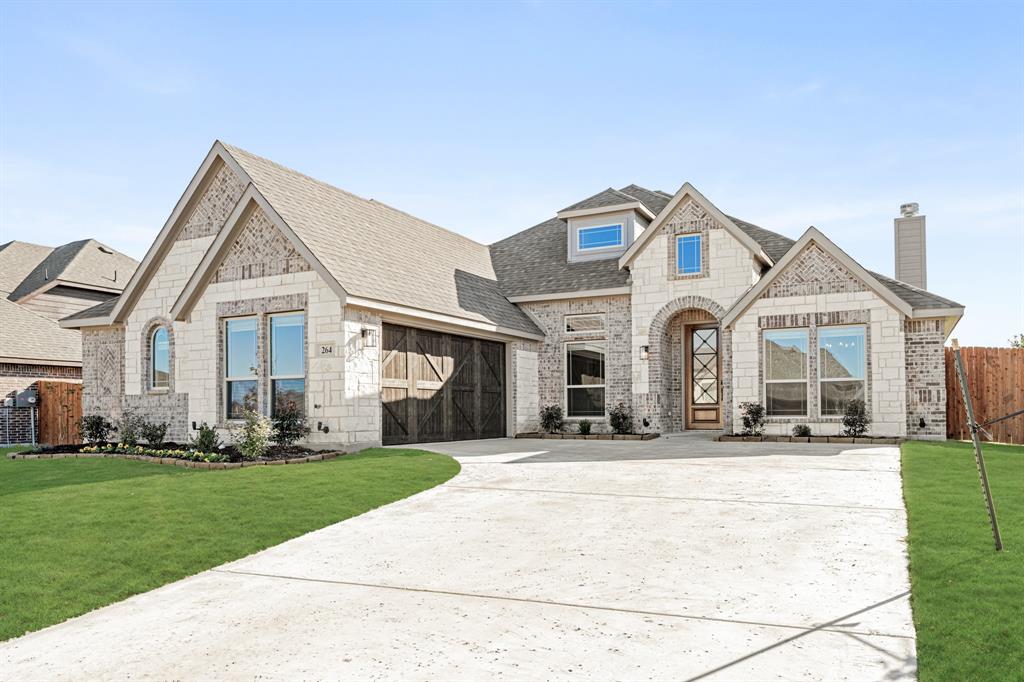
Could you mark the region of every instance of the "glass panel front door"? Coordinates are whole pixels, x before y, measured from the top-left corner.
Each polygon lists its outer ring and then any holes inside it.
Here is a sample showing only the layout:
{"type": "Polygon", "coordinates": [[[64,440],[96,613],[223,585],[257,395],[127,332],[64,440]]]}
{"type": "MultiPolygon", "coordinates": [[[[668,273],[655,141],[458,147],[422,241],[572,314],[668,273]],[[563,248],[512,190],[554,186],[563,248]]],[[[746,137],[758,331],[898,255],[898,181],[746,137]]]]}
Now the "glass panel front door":
{"type": "Polygon", "coordinates": [[[715,327],[688,327],[687,340],[687,358],[686,428],[721,428],[719,328],[715,327]]]}

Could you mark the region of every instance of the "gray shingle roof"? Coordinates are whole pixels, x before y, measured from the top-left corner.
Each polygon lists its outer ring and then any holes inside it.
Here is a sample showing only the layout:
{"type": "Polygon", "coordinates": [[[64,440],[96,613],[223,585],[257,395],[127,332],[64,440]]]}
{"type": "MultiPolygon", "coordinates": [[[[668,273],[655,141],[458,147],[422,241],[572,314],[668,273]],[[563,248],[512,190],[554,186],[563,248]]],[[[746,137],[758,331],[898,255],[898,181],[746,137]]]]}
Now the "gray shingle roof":
{"type": "Polygon", "coordinates": [[[629,185],[617,191],[634,197],[645,205],[654,215],[658,215],[673,197],[659,190],[655,191],[649,190],[634,184],[629,185]]]}
{"type": "Polygon", "coordinates": [[[110,289],[123,289],[138,265],[137,261],[92,239],[87,239],[69,243],[53,249],[32,269],[9,295],[10,300],[17,300],[56,280],[69,284],[110,289]]]}
{"type": "Polygon", "coordinates": [[[81,362],[81,337],[78,331],[60,328],[57,322],[34,312],[5,298],[0,297],[0,357],[33,361],[81,362]]]}
{"type": "Polygon", "coordinates": [[[639,200],[635,197],[610,187],[594,195],[562,209],[559,213],[567,211],[581,210],[626,204],[639,200]]]}
{"type": "Polygon", "coordinates": [[[250,178],[255,186],[327,270],[350,295],[461,317],[535,334],[542,333],[524,312],[505,298],[499,288],[488,247],[377,201],[367,200],[240,149],[224,145],[250,178]]]}
{"type": "Polygon", "coordinates": [[[117,296],[93,306],[84,309],[61,319],[66,320],[84,319],[96,317],[101,317],[111,313],[119,300],[121,296],[117,296]]]}
{"type": "Polygon", "coordinates": [[[0,295],[5,298],[15,290],[24,280],[54,249],[50,247],[18,241],[11,241],[0,246],[0,295]]]}

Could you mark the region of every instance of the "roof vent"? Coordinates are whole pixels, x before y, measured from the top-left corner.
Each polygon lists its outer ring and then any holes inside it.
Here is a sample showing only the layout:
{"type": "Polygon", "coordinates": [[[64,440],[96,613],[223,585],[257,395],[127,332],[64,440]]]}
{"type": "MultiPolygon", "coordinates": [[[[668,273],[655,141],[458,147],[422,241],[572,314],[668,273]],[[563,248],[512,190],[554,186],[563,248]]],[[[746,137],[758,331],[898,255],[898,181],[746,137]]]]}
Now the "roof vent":
{"type": "Polygon", "coordinates": [[[912,217],[916,216],[919,210],[919,204],[916,202],[911,202],[900,205],[900,212],[903,217],[912,217]]]}
{"type": "Polygon", "coordinates": [[[108,254],[114,254],[113,250],[110,249],[104,246],[97,246],[98,250],[103,253],[108,254]]]}

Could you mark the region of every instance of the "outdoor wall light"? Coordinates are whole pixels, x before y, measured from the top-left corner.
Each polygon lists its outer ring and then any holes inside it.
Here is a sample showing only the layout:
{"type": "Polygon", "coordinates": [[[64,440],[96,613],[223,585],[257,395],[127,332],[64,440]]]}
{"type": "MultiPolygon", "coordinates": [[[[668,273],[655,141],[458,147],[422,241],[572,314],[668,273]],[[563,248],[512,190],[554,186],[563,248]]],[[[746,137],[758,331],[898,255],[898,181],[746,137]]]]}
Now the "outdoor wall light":
{"type": "Polygon", "coordinates": [[[377,330],[373,328],[365,327],[361,329],[361,342],[363,348],[377,348],[377,330]]]}
{"type": "Polygon", "coordinates": [[[649,346],[644,345],[640,347],[640,360],[649,360],[649,346]]]}

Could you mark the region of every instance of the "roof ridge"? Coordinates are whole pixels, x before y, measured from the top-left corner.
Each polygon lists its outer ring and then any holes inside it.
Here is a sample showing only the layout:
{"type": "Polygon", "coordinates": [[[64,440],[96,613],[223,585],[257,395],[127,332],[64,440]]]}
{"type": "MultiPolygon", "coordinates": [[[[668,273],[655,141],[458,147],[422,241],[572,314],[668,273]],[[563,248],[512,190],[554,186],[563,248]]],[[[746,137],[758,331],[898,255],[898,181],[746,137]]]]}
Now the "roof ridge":
{"type": "Polygon", "coordinates": [[[487,246],[453,230],[449,229],[393,206],[385,202],[372,198],[367,198],[359,195],[270,159],[233,145],[220,141],[223,146],[230,152],[238,152],[260,160],[285,171],[301,177],[334,191],[338,192],[368,204],[383,206],[388,209],[409,217],[430,226],[449,233],[463,240],[481,247],[487,248],[487,246]]]}

